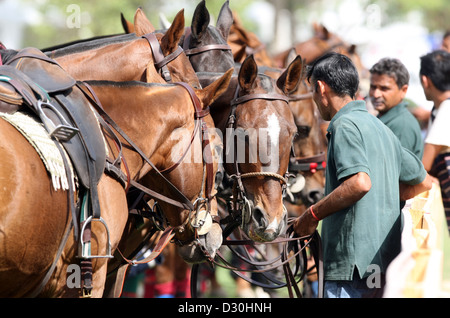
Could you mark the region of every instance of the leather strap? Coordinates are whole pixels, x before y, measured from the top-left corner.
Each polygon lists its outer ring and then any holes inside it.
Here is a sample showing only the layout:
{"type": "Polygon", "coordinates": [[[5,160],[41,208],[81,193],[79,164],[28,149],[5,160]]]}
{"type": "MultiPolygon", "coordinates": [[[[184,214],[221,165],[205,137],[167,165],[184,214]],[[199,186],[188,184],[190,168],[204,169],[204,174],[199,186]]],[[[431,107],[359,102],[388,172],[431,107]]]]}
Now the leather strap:
{"type": "Polygon", "coordinates": [[[189,48],[189,44],[191,36],[191,27],[186,27],[185,30],[185,35],[183,45],[183,49],[186,55],[189,57],[189,56],[201,53],[212,50],[227,50],[232,51],[231,47],[227,44],[211,44],[193,48],[189,48]]]}
{"type": "Polygon", "coordinates": [[[122,257],[127,263],[121,265],[118,270],[115,284],[114,289],[114,297],[119,298],[122,292],[126,273],[129,266],[132,265],[144,264],[148,263],[158,257],[163,250],[175,235],[173,232],[173,228],[168,227],[162,234],[157,244],[153,250],[150,255],[143,259],[138,261],[130,260],[126,258],[120,253],[122,257]]]}
{"type": "Polygon", "coordinates": [[[156,192],[136,183],[138,182],[130,181],[134,186],[139,187],[143,191],[147,193],[151,196],[165,201],[170,204],[178,203],[175,205],[192,211],[195,210],[194,206],[190,200],[164,176],[143,152],[128,136],[102,108],[96,101],[83,87],[88,83],[77,82],[77,86],[82,90],[89,99],[91,103],[96,110],[103,119],[116,131],[122,136],[125,140],[141,157],[144,161],[150,165],[153,169],[169,186],[176,194],[182,202],[179,202],[156,193],[156,192]]]}
{"type": "Polygon", "coordinates": [[[149,33],[142,36],[142,38],[145,38],[148,42],[150,46],[155,60],[154,64],[156,69],[167,82],[171,82],[172,81],[170,73],[166,65],[171,62],[183,52],[182,48],[178,46],[176,50],[165,57],[162,49],[158,40],[154,33],[149,33]]]}

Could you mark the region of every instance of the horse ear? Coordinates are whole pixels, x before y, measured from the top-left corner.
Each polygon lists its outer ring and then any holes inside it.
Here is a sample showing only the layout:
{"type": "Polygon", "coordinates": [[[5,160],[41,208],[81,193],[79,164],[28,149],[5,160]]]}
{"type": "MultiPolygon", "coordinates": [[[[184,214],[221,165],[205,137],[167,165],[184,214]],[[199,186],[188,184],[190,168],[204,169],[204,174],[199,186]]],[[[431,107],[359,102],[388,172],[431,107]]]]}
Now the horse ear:
{"type": "Polygon", "coordinates": [[[253,54],[249,55],[249,57],[248,55],[242,64],[239,71],[238,80],[239,84],[242,89],[247,90],[251,88],[257,77],[258,69],[257,65],[254,58],[253,54]]]}
{"type": "Polygon", "coordinates": [[[230,83],[231,78],[235,68],[231,68],[219,78],[210,84],[206,87],[202,89],[195,90],[196,94],[202,102],[203,108],[205,108],[210,105],[227,90],[230,83]]]}
{"type": "Polygon", "coordinates": [[[289,65],[290,63],[294,61],[297,56],[297,53],[295,47],[294,47],[290,49],[287,56],[285,60],[285,65],[289,65]]]}
{"type": "Polygon", "coordinates": [[[148,19],[144,13],[140,8],[138,8],[135,14],[134,19],[134,28],[136,36],[141,36],[155,31],[155,29],[153,25],[148,19]]]}
{"type": "Polygon", "coordinates": [[[126,34],[134,33],[134,25],[124,17],[123,13],[121,13],[121,23],[124,30],[126,34]]]}
{"type": "Polygon", "coordinates": [[[292,61],[284,72],[280,76],[277,80],[277,86],[287,95],[292,94],[297,88],[299,83],[303,76],[304,72],[304,64],[302,60],[300,55],[296,55],[298,56],[292,61]]]}
{"type": "Polygon", "coordinates": [[[181,38],[184,34],[185,24],[184,13],[184,9],[181,9],[177,14],[169,28],[166,32],[161,39],[161,48],[165,54],[169,54],[173,52],[176,48],[181,38]]]}
{"type": "Polygon", "coordinates": [[[225,40],[227,40],[230,30],[231,26],[233,23],[233,15],[229,7],[229,0],[227,0],[223,5],[220,11],[219,16],[217,20],[216,27],[220,32],[225,40]]]}
{"type": "Polygon", "coordinates": [[[210,16],[209,12],[206,7],[205,2],[205,0],[202,0],[197,6],[194,12],[191,26],[192,36],[196,39],[200,38],[204,32],[207,28],[210,22],[210,16]]]}
{"type": "Polygon", "coordinates": [[[348,53],[351,54],[355,54],[356,52],[356,46],[357,45],[353,44],[348,48],[348,53]]]}

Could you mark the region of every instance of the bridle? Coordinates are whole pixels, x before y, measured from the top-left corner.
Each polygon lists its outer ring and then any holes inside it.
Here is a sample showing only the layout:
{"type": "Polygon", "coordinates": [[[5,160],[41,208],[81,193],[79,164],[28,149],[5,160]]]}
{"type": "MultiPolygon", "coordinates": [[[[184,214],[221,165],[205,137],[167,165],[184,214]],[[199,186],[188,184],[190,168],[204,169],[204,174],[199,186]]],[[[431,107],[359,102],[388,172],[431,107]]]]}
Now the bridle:
{"type": "Polygon", "coordinates": [[[191,27],[186,27],[185,30],[185,35],[183,44],[183,48],[185,53],[188,57],[201,53],[213,50],[218,50],[231,51],[231,47],[227,44],[213,44],[205,45],[193,48],[189,48],[189,44],[191,36],[191,27]]]}
{"type": "MultiPolygon", "coordinates": [[[[251,203],[247,198],[245,188],[241,179],[261,177],[278,179],[281,183],[283,194],[286,188],[287,182],[288,172],[283,176],[277,173],[260,171],[258,172],[240,173],[239,166],[236,156],[236,151],[234,151],[234,163],[235,173],[229,176],[234,180],[233,185],[233,204],[232,211],[236,212],[241,210],[242,225],[251,222],[251,203]],[[242,210],[239,208],[242,204],[242,210]]],[[[227,129],[235,129],[236,117],[236,110],[238,106],[252,100],[278,100],[289,104],[289,98],[284,95],[273,93],[268,93],[250,94],[239,97],[238,98],[240,89],[238,84],[235,94],[235,98],[231,102],[231,108],[229,117],[226,125],[227,129]]]]}
{"type": "Polygon", "coordinates": [[[155,62],[153,63],[156,69],[166,82],[171,83],[172,81],[171,75],[167,65],[169,63],[178,57],[183,51],[183,50],[179,45],[175,51],[166,56],[165,57],[163,53],[159,41],[154,33],[147,33],[141,37],[147,40],[151,48],[155,62]]]}
{"type": "MultiPolygon", "coordinates": [[[[322,170],[326,168],[326,154],[323,152],[315,155],[304,157],[299,157],[295,156],[294,146],[292,144],[292,155],[290,159],[289,167],[289,171],[304,172],[309,172],[314,173],[318,170],[322,170]]],[[[300,101],[310,99],[312,99],[313,94],[312,91],[303,94],[295,95],[289,95],[288,97],[289,101],[300,101]]]]}

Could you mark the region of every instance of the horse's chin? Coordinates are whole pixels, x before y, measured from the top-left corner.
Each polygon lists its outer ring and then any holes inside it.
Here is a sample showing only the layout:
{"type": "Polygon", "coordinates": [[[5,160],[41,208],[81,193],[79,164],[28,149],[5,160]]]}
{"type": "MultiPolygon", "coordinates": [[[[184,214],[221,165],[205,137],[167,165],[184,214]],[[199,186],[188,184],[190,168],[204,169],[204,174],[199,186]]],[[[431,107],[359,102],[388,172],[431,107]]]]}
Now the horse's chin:
{"type": "MultiPolygon", "coordinates": [[[[199,243],[204,247],[211,258],[214,258],[218,249],[219,249],[222,244],[222,232],[221,228],[218,224],[214,223],[211,227],[210,231],[205,235],[201,235],[199,238],[199,243]]],[[[199,245],[198,242],[193,242],[187,245],[179,247],[179,253],[185,262],[192,264],[202,263],[208,260],[208,259],[204,252],[199,245]]]]}

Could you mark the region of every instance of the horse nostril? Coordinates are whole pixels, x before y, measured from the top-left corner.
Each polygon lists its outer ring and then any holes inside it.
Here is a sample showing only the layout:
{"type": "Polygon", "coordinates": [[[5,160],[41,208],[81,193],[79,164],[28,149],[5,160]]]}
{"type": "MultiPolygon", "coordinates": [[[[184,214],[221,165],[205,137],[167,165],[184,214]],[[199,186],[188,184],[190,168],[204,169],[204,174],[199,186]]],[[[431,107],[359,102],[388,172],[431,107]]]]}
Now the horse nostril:
{"type": "Polygon", "coordinates": [[[265,211],[261,208],[262,207],[256,206],[253,210],[252,216],[257,225],[264,226],[267,224],[265,215],[265,211]]]}

